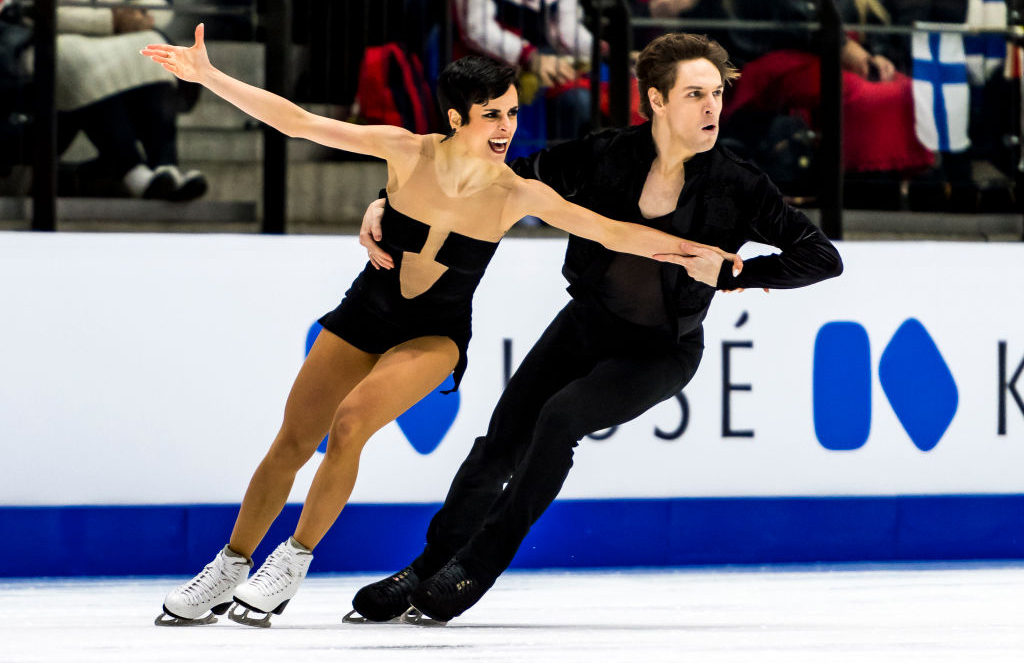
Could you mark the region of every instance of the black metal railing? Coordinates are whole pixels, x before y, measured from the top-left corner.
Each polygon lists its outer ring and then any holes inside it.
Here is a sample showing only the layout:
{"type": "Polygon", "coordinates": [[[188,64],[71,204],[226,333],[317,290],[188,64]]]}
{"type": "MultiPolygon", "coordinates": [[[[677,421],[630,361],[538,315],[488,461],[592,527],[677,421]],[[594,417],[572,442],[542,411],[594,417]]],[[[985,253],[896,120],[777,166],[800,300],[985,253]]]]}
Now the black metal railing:
{"type": "MultiPolygon", "coordinates": [[[[631,74],[630,59],[634,27],[689,31],[722,29],[758,31],[796,28],[819,33],[821,48],[821,136],[817,196],[823,230],[832,238],[842,238],[843,182],[842,79],[840,65],[840,50],[844,28],[833,0],[818,0],[819,12],[817,21],[791,22],[703,19],[651,19],[632,16],[626,0],[589,0],[586,25],[594,35],[591,84],[591,118],[593,126],[624,126],[629,123],[631,74]],[[609,108],[606,120],[599,109],[598,68],[603,59],[607,63],[609,108]],[[602,58],[600,42],[608,43],[607,58],[602,58]]],[[[126,2],[59,2],[55,0],[33,1],[35,65],[33,110],[35,127],[31,229],[50,232],[56,229],[57,156],[55,92],[56,68],[56,6],[122,7],[126,2]]],[[[257,38],[265,44],[266,88],[287,97],[292,90],[292,0],[258,0],[241,7],[210,3],[175,6],[175,11],[195,15],[244,17],[251,21],[257,38]]],[[[283,233],[286,229],[288,157],[287,138],[275,130],[264,128],[262,171],[262,232],[283,233]]],[[[1007,0],[1009,28],[977,30],[951,24],[883,25],[858,25],[850,28],[862,33],[908,35],[922,30],[1000,35],[1021,44],[1024,40],[1024,0],[1007,0]]],[[[446,61],[451,58],[454,27],[450,5],[441,24],[440,56],[446,61]]],[[[1017,196],[1024,196],[1024,158],[1020,156],[1021,128],[1019,122],[1014,139],[1019,160],[1015,180],[1017,196]]],[[[1020,96],[1014,102],[1020,116],[1020,96]]]]}
{"type": "Polygon", "coordinates": [[[35,5],[33,45],[34,49],[33,120],[33,134],[35,141],[33,161],[32,210],[31,229],[39,231],[56,231],[57,173],[57,121],[56,98],[56,0],[38,0],[35,5]]]}

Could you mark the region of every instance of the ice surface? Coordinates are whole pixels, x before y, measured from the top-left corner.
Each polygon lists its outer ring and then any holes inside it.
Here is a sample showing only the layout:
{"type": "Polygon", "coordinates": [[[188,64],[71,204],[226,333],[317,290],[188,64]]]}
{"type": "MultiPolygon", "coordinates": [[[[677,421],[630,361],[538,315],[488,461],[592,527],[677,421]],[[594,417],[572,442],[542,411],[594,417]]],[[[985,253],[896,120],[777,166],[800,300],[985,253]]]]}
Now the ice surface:
{"type": "Polygon", "coordinates": [[[288,663],[388,661],[557,661],[561,663],[609,661],[684,661],[697,663],[727,661],[845,662],[849,661],[1024,662],[1024,564],[947,564],[931,565],[863,566],[506,573],[477,606],[442,629],[394,624],[341,624],[356,589],[382,576],[313,575],[270,629],[247,628],[222,618],[213,626],[162,629],[153,625],[165,594],[179,578],[0,580],[0,662],[146,662],[227,661],[288,663]]]}

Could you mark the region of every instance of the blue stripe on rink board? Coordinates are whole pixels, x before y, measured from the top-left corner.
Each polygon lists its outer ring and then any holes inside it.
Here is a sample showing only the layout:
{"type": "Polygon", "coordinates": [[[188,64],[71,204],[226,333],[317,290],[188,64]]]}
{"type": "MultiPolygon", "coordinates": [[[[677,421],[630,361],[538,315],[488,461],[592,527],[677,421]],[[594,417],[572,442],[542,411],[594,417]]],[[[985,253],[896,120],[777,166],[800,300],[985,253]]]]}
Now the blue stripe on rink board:
{"type": "MultiPolygon", "coordinates": [[[[1024,559],[1024,495],[953,495],[943,496],[788,498],[695,498],[624,500],[558,500],[535,526],[513,564],[514,568],[658,566],[971,559],[1024,559]]],[[[20,542],[0,556],[0,577],[194,574],[213,558],[229,535],[238,506],[226,505],[0,507],[0,540],[20,542]]],[[[425,529],[437,505],[423,504],[367,505],[350,505],[317,550],[312,572],[394,571],[406,565],[421,548],[425,529]]],[[[254,557],[260,562],[295,527],[300,507],[289,504],[254,557]]]]}

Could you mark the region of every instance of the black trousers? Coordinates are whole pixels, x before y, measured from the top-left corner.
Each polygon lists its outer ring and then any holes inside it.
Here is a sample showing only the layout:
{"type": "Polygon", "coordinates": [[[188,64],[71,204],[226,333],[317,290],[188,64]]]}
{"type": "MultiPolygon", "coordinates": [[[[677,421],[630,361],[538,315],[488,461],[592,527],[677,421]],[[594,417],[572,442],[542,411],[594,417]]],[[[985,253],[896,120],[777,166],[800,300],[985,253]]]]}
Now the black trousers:
{"type": "Polygon", "coordinates": [[[621,321],[598,307],[573,301],[553,320],[512,377],[493,413],[486,436],[477,438],[471,452],[458,470],[444,503],[429,525],[425,550],[412,564],[420,578],[430,577],[454,555],[480,582],[492,582],[511,562],[528,531],[558,494],[573,463],[574,449],[585,435],[630,421],[658,403],[679,393],[696,372],[704,348],[701,328],[677,342],[651,330],[621,321]]]}
{"type": "Polygon", "coordinates": [[[116,94],[79,109],[58,114],[58,151],[62,152],[67,149],[79,131],[84,131],[99,153],[99,161],[115,177],[119,178],[137,164],[145,162],[152,167],[167,164],[177,164],[176,127],[177,99],[176,86],[171,83],[153,83],[116,94]],[[145,153],[145,160],[137,148],[136,142],[141,144],[145,153]]]}

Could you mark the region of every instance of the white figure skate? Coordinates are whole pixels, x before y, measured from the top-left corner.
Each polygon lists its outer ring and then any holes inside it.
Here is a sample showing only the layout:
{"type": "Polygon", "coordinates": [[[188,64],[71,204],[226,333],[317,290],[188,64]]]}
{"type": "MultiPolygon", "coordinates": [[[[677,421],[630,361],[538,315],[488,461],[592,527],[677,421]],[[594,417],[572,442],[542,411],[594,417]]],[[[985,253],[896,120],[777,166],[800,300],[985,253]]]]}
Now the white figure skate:
{"type": "Polygon", "coordinates": [[[157,617],[154,623],[159,626],[187,626],[209,624],[217,622],[216,615],[223,615],[231,604],[236,587],[246,580],[252,564],[243,557],[230,555],[226,545],[211,563],[201,572],[189,581],[172,590],[165,599],[163,606],[163,613],[157,617]]]}
{"type": "Polygon", "coordinates": [[[229,619],[241,624],[258,627],[269,627],[271,614],[282,614],[288,602],[296,594],[304,579],[313,557],[311,552],[295,544],[292,538],[279,545],[252,577],[235,589],[234,600],[237,605],[232,607],[228,614],[229,619]],[[263,613],[263,617],[258,618],[249,616],[250,612],[263,613]]]}

